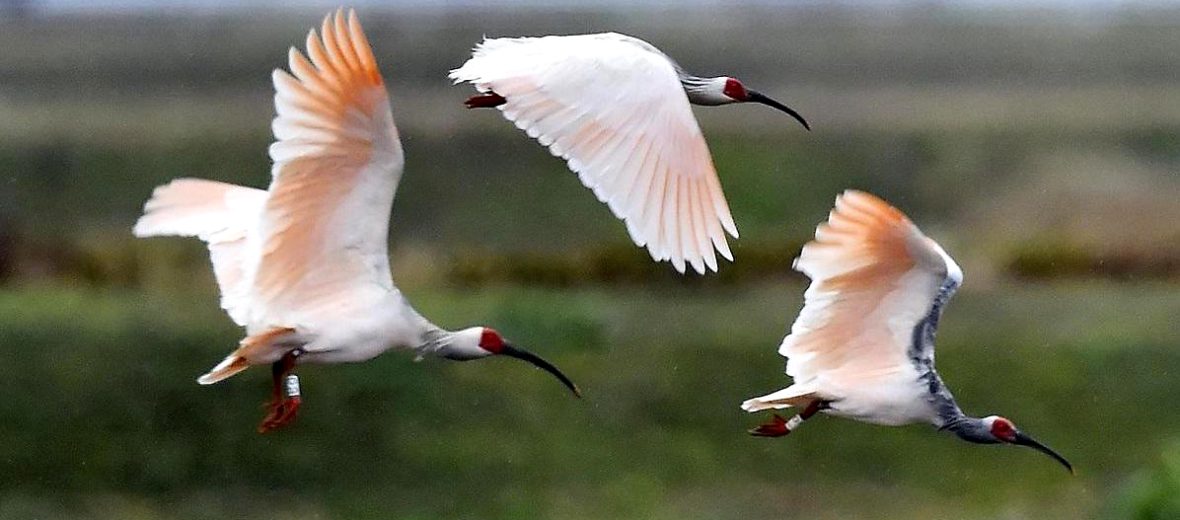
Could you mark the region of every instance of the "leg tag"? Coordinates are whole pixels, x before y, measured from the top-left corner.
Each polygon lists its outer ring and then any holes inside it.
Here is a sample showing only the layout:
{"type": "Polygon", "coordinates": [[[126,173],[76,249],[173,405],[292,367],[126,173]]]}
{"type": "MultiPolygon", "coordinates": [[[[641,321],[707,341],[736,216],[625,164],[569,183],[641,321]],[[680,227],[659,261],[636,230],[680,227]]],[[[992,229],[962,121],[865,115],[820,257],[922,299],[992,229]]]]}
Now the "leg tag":
{"type": "Polygon", "coordinates": [[[290,374],[286,376],[285,384],[287,397],[300,397],[300,384],[298,376],[294,374],[290,374]]]}
{"type": "Polygon", "coordinates": [[[786,428],[791,431],[795,430],[797,427],[803,423],[804,419],[798,415],[796,415],[786,422],[786,428]]]}

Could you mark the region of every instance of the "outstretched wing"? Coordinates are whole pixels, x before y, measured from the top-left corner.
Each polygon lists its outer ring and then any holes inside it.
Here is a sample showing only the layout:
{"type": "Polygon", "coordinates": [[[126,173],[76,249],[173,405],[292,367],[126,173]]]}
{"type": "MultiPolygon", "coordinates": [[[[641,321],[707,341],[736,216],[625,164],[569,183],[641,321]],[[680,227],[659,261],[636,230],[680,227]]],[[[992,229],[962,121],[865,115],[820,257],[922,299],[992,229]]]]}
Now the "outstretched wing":
{"type": "Polygon", "coordinates": [[[566,159],[571,170],[624,222],[635,244],[646,247],[655,261],[670,260],[681,273],[688,262],[698,273],[717,269],[715,251],[733,261],[724,232],[738,236],[706,144],[695,119],[673,63],[652,46],[634,38],[610,33],[602,34],[485,40],[475,48],[472,58],[449,75],[456,82],[469,81],[481,92],[491,91],[507,99],[499,108],[505,117],[549,149],[552,154],[566,159]]]}
{"type": "Polygon", "coordinates": [[[161,236],[196,236],[208,244],[215,276],[221,291],[221,305],[236,323],[244,326],[249,309],[249,288],[244,271],[245,259],[252,228],[266,202],[267,191],[203,179],[181,178],[156,188],[144,208],[144,214],[133,227],[133,234],[138,237],[161,236]]]}
{"type": "Polygon", "coordinates": [[[252,323],[291,323],[304,313],[339,305],[357,290],[393,289],[387,256],[388,222],[392,202],[403,165],[403,156],[383,80],[355,12],[338,11],[324,19],[319,37],[313,29],[307,37],[307,58],[293,47],[289,53],[289,72],[276,69],[273,74],[277,115],[272,125],[276,141],[270,148],[273,178],[259,228],[257,264],[252,281],[252,323]]]}
{"type": "Polygon", "coordinates": [[[933,312],[937,313],[962,280],[961,270],[939,245],[924,235],[904,214],[873,195],[856,191],[847,191],[838,198],[827,222],[818,226],[814,240],[805,246],[794,267],[813,280],[805,294],[805,304],[778,352],[788,358],[787,373],[800,385],[817,378],[849,377],[886,373],[912,365],[911,357],[923,354],[915,351],[915,328],[933,312]]]}
{"type": "Polygon", "coordinates": [[[826,399],[836,399],[849,389],[871,389],[875,384],[904,380],[916,385],[916,364],[933,364],[933,335],[942,307],[962,281],[961,270],[937,243],[925,236],[903,213],[871,194],[848,190],[838,197],[827,222],[817,226],[814,240],[805,245],[794,267],[813,280],[805,294],[805,304],[778,352],[788,359],[786,371],[795,381],[791,387],[747,402],[742,406],[750,411],[788,406],[798,397],[814,393],[826,399]]]}

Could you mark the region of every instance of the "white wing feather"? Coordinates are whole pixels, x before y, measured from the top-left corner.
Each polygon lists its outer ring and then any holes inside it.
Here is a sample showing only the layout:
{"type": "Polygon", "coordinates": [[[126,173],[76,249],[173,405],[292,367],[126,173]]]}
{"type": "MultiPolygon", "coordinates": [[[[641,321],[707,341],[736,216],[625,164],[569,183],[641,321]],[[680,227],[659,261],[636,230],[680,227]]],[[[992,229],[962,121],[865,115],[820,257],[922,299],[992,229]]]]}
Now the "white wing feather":
{"type": "Polygon", "coordinates": [[[245,326],[249,308],[249,286],[244,268],[247,246],[268,194],[262,190],[202,179],[182,178],[156,188],[144,209],[144,214],[136,223],[132,233],[138,237],[163,236],[195,236],[205,242],[209,249],[215,277],[221,292],[221,306],[237,324],[245,326]]]}
{"type": "Polygon", "coordinates": [[[793,398],[813,394],[823,399],[859,401],[886,400],[917,385],[917,373],[910,356],[914,327],[927,316],[948,277],[961,283],[961,270],[940,246],[923,234],[905,215],[878,198],[863,192],[847,191],[838,198],[827,222],[816,227],[815,240],[806,244],[794,267],[813,280],[805,294],[805,304],[778,352],[788,359],[786,373],[794,379],[792,387],[745,402],[742,407],[749,411],[790,406],[793,398]]]}
{"type": "Polygon", "coordinates": [[[566,159],[571,170],[624,222],[634,243],[646,246],[655,261],[670,260],[681,273],[688,262],[698,273],[718,269],[714,250],[733,261],[724,232],[738,236],[707,147],[671,61],[652,46],[634,38],[610,33],[604,34],[485,40],[476,47],[472,58],[449,75],[456,82],[469,81],[481,92],[492,91],[508,100],[499,107],[505,117],[549,149],[552,154],[566,159]]]}

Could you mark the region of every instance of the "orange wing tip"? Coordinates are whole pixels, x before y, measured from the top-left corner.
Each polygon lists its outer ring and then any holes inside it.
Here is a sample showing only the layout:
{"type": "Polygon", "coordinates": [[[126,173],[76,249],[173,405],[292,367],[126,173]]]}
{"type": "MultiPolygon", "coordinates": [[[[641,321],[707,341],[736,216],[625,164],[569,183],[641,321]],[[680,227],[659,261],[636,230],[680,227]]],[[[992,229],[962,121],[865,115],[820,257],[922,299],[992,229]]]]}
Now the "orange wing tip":
{"type": "Polygon", "coordinates": [[[372,51],[371,45],[361,26],[358,16],[354,9],[349,9],[348,24],[352,38],[355,52],[356,51],[362,67],[370,76],[370,80],[375,84],[383,84],[383,79],[378,69],[375,56],[372,51]]]}
{"type": "Polygon", "coordinates": [[[321,31],[323,48],[327,51],[338,73],[347,74],[351,72],[360,72],[371,85],[383,85],[383,79],[377,67],[376,60],[355,9],[350,9],[346,12],[342,7],[326,16],[321,24],[321,31]]]}
{"type": "Polygon", "coordinates": [[[846,190],[836,198],[836,205],[839,209],[842,202],[860,211],[889,222],[909,221],[905,214],[882,199],[867,192],[855,190],[846,190]]]}
{"type": "Polygon", "coordinates": [[[911,223],[906,215],[876,196],[864,192],[848,190],[837,196],[827,220],[816,227],[815,241],[825,243],[829,242],[837,243],[850,238],[858,242],[863,238],[884,233],[891,229],[897,229],[911,223]]]}
{"type": "Polygon", "coordinates": [[[314,28],[309,30],[305,44],[307,54],[315,68],[324,79],[334,84],[337,89],[346,89],[352,84],[356,82],[377,86],[384,84],[370,45],[357,16],[354,10],[349,10],[347,16],[342,8],[325,16],[318,31],[314,28]]]}

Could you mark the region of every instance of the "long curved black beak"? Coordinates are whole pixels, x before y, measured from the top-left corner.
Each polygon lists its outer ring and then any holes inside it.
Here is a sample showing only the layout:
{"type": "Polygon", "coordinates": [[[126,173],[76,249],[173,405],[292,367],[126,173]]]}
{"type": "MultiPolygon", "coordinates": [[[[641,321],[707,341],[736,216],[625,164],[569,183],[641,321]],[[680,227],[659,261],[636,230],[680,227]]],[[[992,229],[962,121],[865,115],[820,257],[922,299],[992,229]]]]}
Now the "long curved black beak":
{"type": "Polygon", "coordinates": [[[1076,474],[1071,464],[1063,457],[1053,450],[1021,432],[1017,431],[1012,443],[1018,445],[1027,446],[1037,450],[1053,458],[1067,468],[1071,474],[1076,474]]]}
{"type": "Polygon", "coordinates": [[[522,348],[519,348],[509,344],[504,344],[502,350],[498,353],[504,355],[525,361],[552,374],[571,390],[576,397],[581,398],[581,393],[577,386],[565,375],[560,370],[550,363],[533,353],[522,348]]]}
{"type": "Polygon", "coordinates": [[[777,109],[786,113],[795,119],[805,127],[810,132],[810,125],[801,115],[794,110],[765,95],[753,90],[747,89],[748,98],[746,102],[754,102],[763,104],[777,109]]]}

